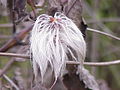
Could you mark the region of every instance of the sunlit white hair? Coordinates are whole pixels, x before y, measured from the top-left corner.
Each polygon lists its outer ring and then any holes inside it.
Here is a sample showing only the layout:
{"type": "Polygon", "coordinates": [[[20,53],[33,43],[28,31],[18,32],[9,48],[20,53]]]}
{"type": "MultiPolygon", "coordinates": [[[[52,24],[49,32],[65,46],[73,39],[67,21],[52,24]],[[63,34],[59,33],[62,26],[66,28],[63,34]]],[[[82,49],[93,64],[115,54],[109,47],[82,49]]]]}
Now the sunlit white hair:
{"type": "Polygon", "coordinates": [[[73,22],[72,20],[67,17],[63,14],[59,12],[56,12],[54,16],[54,17],[45,14],[39,15],[37,19],[32,30],[31,35],[30,41],[31,45],[30,47],[32,55],[33,61],[33,67],[35,76],[37,76],[38,75],[37,66],[39,66],[42,80],[44,80],[44,76],[48,67],[48,63],[51,68],[54,74],[56,80],[59,76],[63,75],[63,72],[65,68],[66,62],[67,61],[71,60],[72,61],[77,61],[81,62],[80,66],[82,67],[82,65],[86,55],[86,44],[84,40],[83,36],[81,32],[78,28],[73,22]],[[71,57],[70,59],[68,56],[69,54],[71,57]]]}

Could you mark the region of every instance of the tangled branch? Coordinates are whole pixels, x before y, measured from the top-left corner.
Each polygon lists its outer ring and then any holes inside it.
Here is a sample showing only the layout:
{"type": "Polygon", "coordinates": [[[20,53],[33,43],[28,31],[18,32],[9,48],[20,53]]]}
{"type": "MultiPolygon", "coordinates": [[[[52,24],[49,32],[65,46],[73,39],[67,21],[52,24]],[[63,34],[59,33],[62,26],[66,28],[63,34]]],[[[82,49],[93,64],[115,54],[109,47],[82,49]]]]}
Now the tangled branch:
{"type": "MultiPolygon", "coordinates": [[[[113,65],[120,64],[120,60],[113,60],[115,61],[103,62],[84,62],[84,65],[91,66],[108,66],[113,65]]],[[[9,53],[4,53],[0,52],[0,56],[5,56],[16,57],[23,58],[30,59],[30,56],[21,54],[9,53]]],[[[67,64],[78,65],[81,63],[79,62],[71,61],[67,61],[67,64]]]]}

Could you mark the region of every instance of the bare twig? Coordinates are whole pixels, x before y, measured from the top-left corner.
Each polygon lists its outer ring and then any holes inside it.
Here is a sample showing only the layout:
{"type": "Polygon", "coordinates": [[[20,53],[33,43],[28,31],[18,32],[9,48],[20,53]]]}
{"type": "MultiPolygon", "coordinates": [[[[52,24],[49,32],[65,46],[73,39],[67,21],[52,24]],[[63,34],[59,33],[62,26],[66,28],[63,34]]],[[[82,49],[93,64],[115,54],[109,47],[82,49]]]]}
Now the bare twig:
{"type": "Polygon", "coordinates": [[[87,30],[101,34],[108,36],[117,40],[120,40],[120,38],[110,34],[100,31],[95,29],[87,28],[87,30]]]}
{"type": "Polygon", "coordinates": [[[20,90],[18,87],[8,76],[4,74],[3,77],[13,86],[16,90],[20,90]]]}
{"type": "Polygon", "coordinates": [[[66,14],[67,16],[71,10],[77,1],[78,0],[74,0],[73,4],[71,6],[68,10],[66,14]]]}
{"type": "Polygon", "coordinates": [[[4,73],[5,75],[5,73],[14,61],[14,59],[11,59],[0,72],[0,78],[4,73]]]}
{"type": "Polygon", "coordinates": [[[7,23],[9,24],[0,24],[0,28],[4,27],[8,27],[8,28],[13,26],[13,24],[11,23],[7,23]]]}
{"type": "Polygon", "coordinates": [[[28,35],[28,32],[32,29],[33,25],[28,26],[30,27],[25,28],[25,29],[20,31],[20,32],[16,34],[4,45],[0,48],[0,52],[4,52],[16,45],[20,42],[21,42],[22,38],[23,40],[26,35],[27,33],[28,35]]]}
{"type": "MultiPolygon", "coordinates": [[[[115,61],[102,62],[84,62],[84,65],[93,66],[108,66],[113,65],[120,64],[120,60],[113,60],[115,61]]],[[[67,61],[67,64],[78,65],[81,63],[79,62],[71,61],[67,61]]]]}
{"type": "MultiPolygon", "coordinates": [[[[103,62],[84,62],[84,65],[93,66],[106,66],[113,65],[120,64],[120,60],[113,60],[115,61],[103,62]]],[[[0,56],[7,56],[16,57],[29,59],[30,57],[31,56],[19,54],[9,53],[0,53],[0,56]]],[[[67,64],[79,65],[81,63],[79,62],[71,61],[67,61],[67,64]]]]}
{"type": "Polygon", "coordinates": [[[35,8],[36,8],[33,0],[27,0],[27,2],[30,6],[34,14],[35,19],[37,15],[36,16],[35,8]]]}
{"type": "Polygon", "coordinates": [[[15,19],[16,21],[15,14],[15,0],[12,0],[12,17],[13,29],[13,33],[17,32],[16,31],[16,26],[15,19]]]}
{"type": "MultiPolygon", "coordinates": [[[[92,33],[92,36],[90,48],[91,48],[90,57],[91,62],[98,62],[98,58],[99,54],[98,53],[99,41],[99,37],[98,33],[92,33]]],[[[96,19],[96,15],[99,8],[99,4],[98,6],[99,2],[99,0],[95,0],[92,4],[94,13],[93,14],[93,19],[97,20],[96,19]]],[[[92,74],[95,76],[97,75],[97,68],[93,67],[91,69],[92,74]]],[[[98,28],[96,24],[91,25],[94,27],[92,28],[98,28]]]]}
{"type": "MultiPolygon", "coordinates": [[[[1,69],[0,76],[0,78],[3,74],[7,73],[6,72],[15,61],[19,61],[23,61],[23,59],[21,60],[14,57],[12,58],[8,61],[6,65],[3,65],[5,66],[1,69]],[[16,60],[16,59],[17,59],[18,60],[16,60]]],[[[23,53],[22,49],[23,51],[23,49],[26,50],[22,47],[20,47],[17,51],[16,53],[23,53]]],[[[11,55],[11,53],[6,53],[8,56],[11,55]]],[[[4,55],[2,56],[6,55],[2,53],[1,55],[4,55]]],[[[14,54],[15,53],[12,54],[13,56],[14,54]]],[[[15,56],[17,57],[16,54],[15,56]]],[[[27,47],[26,46],[26,48],[27,48],[27,47]]],[[[25,59],[25,58],[24,57],[24,59],[25,59]]]]}
{"type": "MultiPolygon", "coordinates": [[[[89,4],[84,0],[81,0],[84,2],[82,4],[84,9],[86,10],[90,17],[92,17],[92,19],[96,19],[94,20],[99,21],[99,20],[96,16],[96,18],[93,17],[97,15],[95,13],[89,4]],[[93,14],[94,14],[94,15],[93,16],[93,14]]],[[[108,33],[113,34],[113,32],[106,26],[101,22],[99,22],[95,24],[100,27],[101,29],[102,27],[102,30],[108,33]]]]}
{"type": "Polygon", "coordinates": [[[4,53],[0,52],[0,56],[7,56],[16,57],[29,59],[29,57],[30,56],[21,54],[9,53],[4,53]]]}
{"type": "Polygon", "coordinates": [[[86,22],[90,24],[91,23],[92,23],[105,22],[120,22],[120,18],[102,18],[98,20],[91,19],[86,21],[86,22]]]}
{"type": "Polygon", "coordinates": [[[0,39],[7,39],[12,37],[9,35],[1,35],[0,33],[0,39]]]}

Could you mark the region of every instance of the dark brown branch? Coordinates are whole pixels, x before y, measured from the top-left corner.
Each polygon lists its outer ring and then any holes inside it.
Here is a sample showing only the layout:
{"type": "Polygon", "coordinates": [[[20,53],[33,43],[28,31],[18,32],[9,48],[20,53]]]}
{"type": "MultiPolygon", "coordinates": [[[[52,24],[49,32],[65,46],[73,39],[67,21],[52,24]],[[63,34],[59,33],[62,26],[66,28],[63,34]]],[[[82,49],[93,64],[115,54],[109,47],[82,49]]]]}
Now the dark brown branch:
{"type": "Polygon", "coordinates": [[[28,32],[32,29],[33,25],[29,26],[29,27],[14,35],[4,46],[0,48],[0,52],[4,52],[16,45],[19,43],[17,42],[20,42],[23,38],[24,40],[24,38],[28,32]]]}
{"type": "MultiPolygon", "coordinates": [[[[106,66],[113,65],[120,64],[120,60],[113,60],[115,61],[103,62],[84,62],[84,65],[93,66],[106,66]]],[[[29,59],[30,57],[31,56],[19,54],[9,53],[0,53],[0,56],[5,56],[16,57],[29,59]]],[[[67,61],[67,64],[78,65],[81,63],[79,62],[71,61],[67,61]]]]}

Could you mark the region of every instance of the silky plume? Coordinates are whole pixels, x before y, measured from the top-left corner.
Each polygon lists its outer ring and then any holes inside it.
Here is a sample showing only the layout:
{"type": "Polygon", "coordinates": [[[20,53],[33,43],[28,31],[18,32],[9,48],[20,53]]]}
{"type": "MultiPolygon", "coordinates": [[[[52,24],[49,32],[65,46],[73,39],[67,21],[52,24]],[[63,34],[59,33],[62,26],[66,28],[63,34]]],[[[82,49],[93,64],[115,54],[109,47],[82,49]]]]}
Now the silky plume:
{"type": "Polygon", "coordinates": [[[35,77],[41,77],[41,83],[43,83],[46,72],[51,69],[52,72],[55,79],[55,83],[58,78],[58,77],[62,77],[65,73],[66,69],[66,61],[70,61],[69,60],[73,61],[77,61],[81,62],[79,66],[80,77],[82,80],[82,73],[84,69],[81,68],[83,68],[83,64],[86,54],[86,45],[85,41],[81,32],[71,19],[70,19],[63,14],[64,13],[56,12],[54,16],[54,17],[44,14],[40,15],[35,22],[34,26],[31,33],[30,42],[30,50],[32,54],[32,60],[35,77]],[[38,67],[40,71],[40,76],[38,73],[38,67]],[[71,55],[71,58],[68,57],[68,53],[70,57],[71,55]]]}

